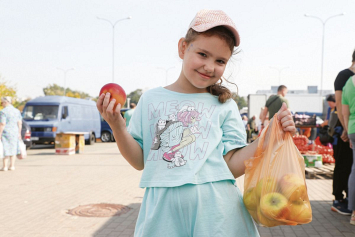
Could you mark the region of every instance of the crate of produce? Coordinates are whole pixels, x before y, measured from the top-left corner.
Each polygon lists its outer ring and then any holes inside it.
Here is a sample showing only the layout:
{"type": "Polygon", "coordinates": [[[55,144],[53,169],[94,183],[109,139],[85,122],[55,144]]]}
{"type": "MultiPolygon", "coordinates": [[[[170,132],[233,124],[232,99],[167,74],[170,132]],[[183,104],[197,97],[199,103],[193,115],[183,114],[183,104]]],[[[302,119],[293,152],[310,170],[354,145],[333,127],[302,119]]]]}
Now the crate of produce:
{"type": "Polygon", "coordinates": [[[306,167],[319,167],[319,166],[321,167],[323,163],[322,162],[322,155],[318,154],[303,154],[304,159],[306,167]]]}

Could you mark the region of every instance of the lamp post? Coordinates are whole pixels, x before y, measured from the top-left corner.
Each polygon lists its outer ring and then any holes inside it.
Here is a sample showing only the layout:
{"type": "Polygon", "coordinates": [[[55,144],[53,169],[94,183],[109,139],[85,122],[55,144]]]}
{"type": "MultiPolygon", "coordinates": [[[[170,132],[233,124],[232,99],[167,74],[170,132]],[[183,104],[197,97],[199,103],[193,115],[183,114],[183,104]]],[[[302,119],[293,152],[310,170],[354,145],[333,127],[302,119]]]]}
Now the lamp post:
{"type": "Polygon", "coordinates": [[[106,22],[110,23],[110,24],[112,27],[113,32],[112,33],[112,82],[114,82],[114,30],[117,23],[124,20],[128,20],[132,18],[131,16],[128,17],[120,19],[113,23],[109,20],[104,18],[97,17],[97,19],[106,21],[106,22]]]}
{"type": "Polygon", "coordinates": [[[172,69],[176,67],[171,67],[167,69],[159,67],[159,68],[156,69],[161,69],[165,71],[166,75],[165,81],[166,79],[166,86],[168,83],[168,72],[171,68],[172,69]]]}
{"type": "Polygon", "coordinates": [[[334,15],[329,17],[325,20],[324,21],[320,18],[319,17],[306,14],[303,16],[313,18],[320,20],[323,26],[322,35],[322,48],[321,65],[321,75],[320,96],[322,92],[323,94],[323,67],[324,49],[324,44],[325,26],[326,22],[330,19],[338,16],[342,16],[346,14],[345,13],[341,13],[341,14],[334,15]]]}
{"type": "Polygon", "coordinates": [[[279,73],[279,85],[281,85],[281,72],[286,69],[290,67],[277,68],[279,67],[271,67],[269,68],[274,69],[278,71],[279,73]]]}
{"type": "Polygon", "coordinates": [[[64,69],[58,68],[56,69],[60,70],[64,72],[64,95],[63,96],[67,95],[66,94],[65,91],[66,93],[66,75],[68,71],[75,70],[74,68],[66,69],[67,70],[64,69]]]}

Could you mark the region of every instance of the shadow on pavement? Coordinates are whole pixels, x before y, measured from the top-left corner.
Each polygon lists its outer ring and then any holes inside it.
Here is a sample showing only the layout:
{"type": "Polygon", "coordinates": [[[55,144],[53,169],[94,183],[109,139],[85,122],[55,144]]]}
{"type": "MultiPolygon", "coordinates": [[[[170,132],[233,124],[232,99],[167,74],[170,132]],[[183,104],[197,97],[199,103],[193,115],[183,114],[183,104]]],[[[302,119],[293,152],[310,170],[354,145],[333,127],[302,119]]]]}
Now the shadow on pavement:
{"type": "Polygon", "coordinates": [[[114,216],[109,219],[104,225],[93,234],[94,237],[109,236],[120,236],[121,234],[125,236],[133,236],[134,234],[134,230],[139,211],[141,203],[132,203],[126,206],[132,208],[130,211],[125,214],[123,214],[119,216],[114,216]]]}
{"type": "Polygon", "coordinates": [[[55,146],[56,145],[35,145],[31,147],[31,150],[40,149],[49,149],[53,148],[54,150],[55,146]]]}

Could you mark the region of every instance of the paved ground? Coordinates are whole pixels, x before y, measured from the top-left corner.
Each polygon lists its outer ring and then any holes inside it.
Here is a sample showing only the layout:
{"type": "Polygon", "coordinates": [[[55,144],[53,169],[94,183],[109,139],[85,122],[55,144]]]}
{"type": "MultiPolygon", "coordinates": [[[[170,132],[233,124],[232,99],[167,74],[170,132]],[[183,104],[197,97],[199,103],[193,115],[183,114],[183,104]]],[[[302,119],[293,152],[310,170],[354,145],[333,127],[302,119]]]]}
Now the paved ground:
{"type": "MultiPolygon", "coordinates": [[[[18,160],[15,171],[0,172],[0,236],[9,237],[20,237],[24,236],[37,237],[67,237],[71,236],[80,237],[93,236],[97,237],[126,236],[133,236],[134,228],[144,190],[137,187],[142,172],[133,170],[119,153],[114,143],[98,143],[93,146],[85,146],[84,154],[69,156],[59,156],[54,154],[54,149],[32,149],[28,151],[29,155],[26,160],[18,160]],[[67,214],[67,210],[84,204],[110,203],[127,205],[132,208],[129,212],[118,217],[105,218],[89,217],[75,217],[67,214]]],[[[355,227],[349,224],[349,216],[344,216],[330,211],[332,197],[331,192],[331,186],[332,180],[307,180],[308,187],[313,211],[313,220],[310,224],[292,227],[287,226],[268,228],[259,227],[261,237],[293,236],[312,237],[342,236],[355,237],[355,227]]],[[[242,188],[243,178],[237,180],[238,186],[242,188]]]]}

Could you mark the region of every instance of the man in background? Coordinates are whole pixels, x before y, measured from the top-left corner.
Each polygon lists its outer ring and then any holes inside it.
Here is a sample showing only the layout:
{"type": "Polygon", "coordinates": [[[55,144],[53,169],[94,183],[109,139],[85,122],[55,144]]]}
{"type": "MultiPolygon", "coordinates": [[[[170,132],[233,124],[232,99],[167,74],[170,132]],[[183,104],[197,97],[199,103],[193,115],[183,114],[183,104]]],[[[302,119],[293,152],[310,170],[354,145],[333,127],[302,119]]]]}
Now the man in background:
{"type": "Polygon", "coordinates": [[[352,151],[350,148],[349,140],[347,132],[344,128],[345,128],[343,115],[342,110],[342,96],[343,88],[349,78],[355,74],[355,49],[352,55],[352,65],[348,68],[340,71],[336,78],[334,83],[335,95],[335,100],[337,113],[340,124],[335,130],[338,131],[335,135],[335,138],[333,144],[335,164],[333,178],[333,193],[332,193],[335,197],[331,210],[339,213],[345,215],[351,215],[352,211],[348,209],[348,201],[343,195],[343,190],[346,194],[346,197],[348,196],[348,181],[353,161],[352,155],[352,151]]]}
{"type": "Polygon", "coordinates": [[[270,120],[273,118],[274,114],[278,112],[281,107],[283,102],[285,102],[287,106],[288,107],[289,107],[287,99],[285,97],[288,91],[286,86],[282,85],[281,84],[278,88],[277,94],[275,95],[271,95],[267,101],[266,102],[264,109],[261,114],[260,116],[261,124],[261,128],[265,127],[264,126],[264,121],[266,120],[267,114],[268,112],[269,114],[269,116],[268,116],[270,120]]]}
{"type": "Polygon", "coordinates": [[[126,123],[126,127],[130,126],[129,125],[130,120],[133,114],[135,107],[136,109],[136,104],[134,103],[130,103],[130,110],[127,110],[124,115],[124,116],[126,123]]]}

